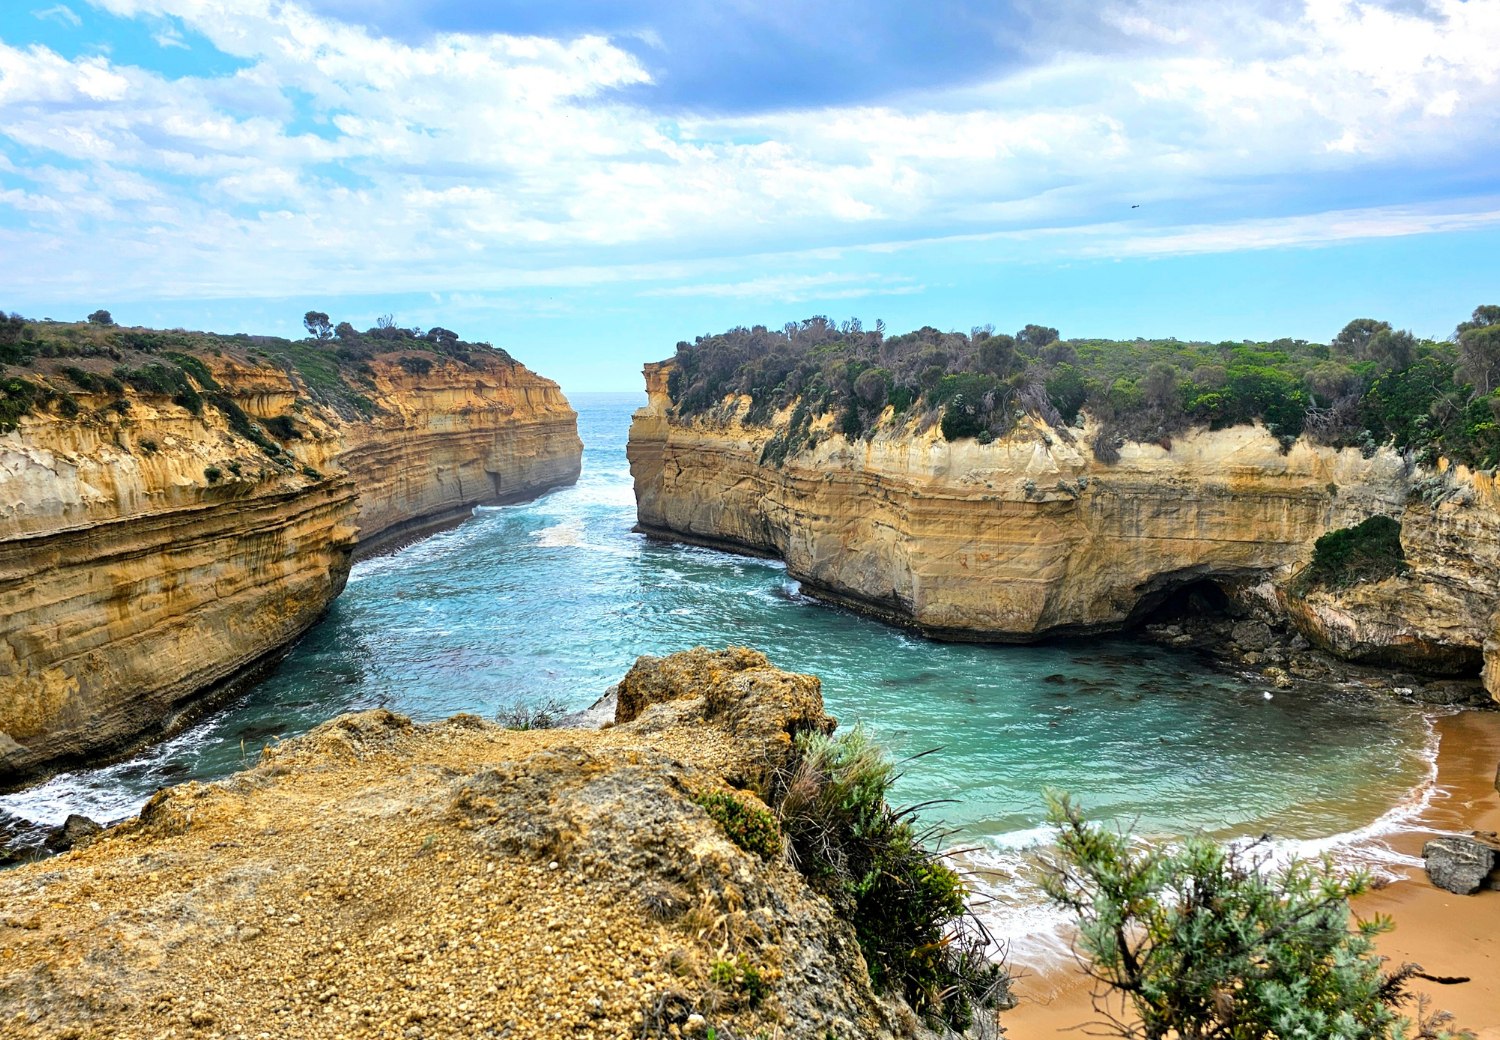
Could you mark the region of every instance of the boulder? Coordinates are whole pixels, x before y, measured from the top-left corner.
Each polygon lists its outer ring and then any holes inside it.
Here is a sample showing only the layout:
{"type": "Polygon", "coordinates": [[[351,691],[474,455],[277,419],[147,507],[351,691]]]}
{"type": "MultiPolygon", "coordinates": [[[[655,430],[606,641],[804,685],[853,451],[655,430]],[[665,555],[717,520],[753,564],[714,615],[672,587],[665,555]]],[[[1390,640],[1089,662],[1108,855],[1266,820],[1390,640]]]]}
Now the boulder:
{"type": "Polygon", "coordinates": [[[1434,885],[1456,894],[1467,895],[1477,892],[1489,882],[1497,864],[1497,855],[1500,851],[1493,843],[1477,837],[1450,836],[1435,839],[1426,843],[1423,850],[1426,868],[1429,878],[1434,885]]]}
{"type": "Polygon", "coordinates": [[[1269,626],[1262,622],[1254,621],[1242,621],[1235,624],[1231,631],[1231,639],[1242,648],[1248,651],[1264,650],[1275,642],[1275,636],[1269,626]]]}
{"type": "Polygon", "coordinates": [[[102,832],[102,826],[87,817],[77,814],[70,814],[62,825],[50,832],[44,842],[45,847],[52,852],[61,853],[69,850],[87,841],[102,832]]]}

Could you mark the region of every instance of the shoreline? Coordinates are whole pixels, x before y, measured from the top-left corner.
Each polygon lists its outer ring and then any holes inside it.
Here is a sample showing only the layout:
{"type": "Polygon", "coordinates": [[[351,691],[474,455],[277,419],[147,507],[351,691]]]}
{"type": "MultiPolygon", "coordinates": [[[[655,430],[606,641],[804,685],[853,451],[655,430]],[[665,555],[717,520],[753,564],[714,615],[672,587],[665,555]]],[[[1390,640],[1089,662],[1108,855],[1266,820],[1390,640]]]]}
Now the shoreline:
{"type": "MultiPolygon", "coordinates": [[[[1456,1026],[1473,1030],[1478,1040],[1500,1040],[1500,892],[1484,891],[1472,896],[1457,896],[1430,885],[1422,867],[1385,867],[1403,876],[1354,901],[1353,911],[1363,919],[1386,913],[1395,921],[1395,930],[1380,937],[1376,945],[1392,966],[1405,962],[1419,963],[1432,975],[1469,976],[1470,982],[1446,987],[1418,980],[1412,991],[1429,995],[1432,1007],[1453,1011],[1456,1026]]],[[[1438,736],[1437,773],[1432,792],[1419,816],[1405,829],[1384,839],[1392,851],[1420,859],[1423,844],[1436,834],[1500,829],[1500,793],[1495,770],[1500,762],[1500,712],[1464,711],[1435,718],[1433,725],[1438,736]]],[[[1071,963],[1054,969],[1033,971],[1016,982],[1019,1005],[1001,1018],[1008,1034],[1022,1040],[1088,1037],[1100,1017],[1092,1011],[1089,980],[1071,963]]]]}

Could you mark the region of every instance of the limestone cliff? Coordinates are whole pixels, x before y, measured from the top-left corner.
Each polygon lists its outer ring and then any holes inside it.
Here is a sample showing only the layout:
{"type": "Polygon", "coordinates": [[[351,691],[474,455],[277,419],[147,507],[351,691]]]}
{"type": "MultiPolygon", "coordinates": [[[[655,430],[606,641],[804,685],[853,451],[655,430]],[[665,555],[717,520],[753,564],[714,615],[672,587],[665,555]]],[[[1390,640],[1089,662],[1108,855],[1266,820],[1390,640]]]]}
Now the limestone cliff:
{"type": "Polygon", "coordinates": [[[788,408],[763,426],[744,422],[749,400],[728,399],[715,411],[687,421],[676,417],[668,389],[669,362],[646,366],[649,403],[634,416],[629,448],[641,529],[651,534],[779,556],[806,591],[946,638],[1015,641],[1124,628],[1178,587],[1210,580],[1241,601],[1294,623],[1313,642],[1349,658],[1447,674],[1473,673],[1484,657],[1491,694],[1500,694],[1500,641],[1494,619],[1500,596],[1500,501],[1493,476],[1457,467],[1426,471],[1391,451],[1335,450],[1300,440],[1286,448],[1259,425],[1189,432],[1163,444],[1126,443],[1114,463],[1100,463],[1085,446],[1086,434],[1026,419],[1009,436],[986,445],[971,437],[949,443],[936,428],[882,424],[869,440],[850,441],[823,423],[779,464],[765,460],[766,446],[788,423],[788,408]],[[1409,572],[1376,584],[1298,595],[1291,580],[1310,558],[1317,537],[1375,514],[1399,518],[1409,572]]]}
{"type": "MultiPolygon", "coordinates": [[[[642,660],[630,674],[641,697],[608,729],[507,731],[468,715],[424,727],[382,710],[338,718],[297,739],[268,749],[256,767],[220,783],[161,791],[131,820],[68,855],[0,874],[0,1033],[8,1037],[106,1036],[413,1037],[785,1037],[791,1039],[933,1037],[899,998],[875,993],[854,926],[802,876],[785,850],[766,856],[744,850],[701,805],[703,796],[790,761],[797,731],[829,728],[816,678],[779,672],[758,653],[735,649],[642,660]]],[[[768,811],[752,792],[739,792],[745,805],[768,811]]]]}
{"type": "Polygon", "coordinates": [[[272,659],[317,619],[344,586],[352,554],[453,520],[479,503],[520,499],[576,479],[581,449],[573,413],[556,385],[495,352],[402,366],[400,357],[375,357],[364,365],[364,415],[318,400],[297,370],[248,353],[221,351],[200,357],[190,395],[126,388],[104,376],[75,375],[95,389],[81,392],[41,364],[32,383],[68,407],[32,408],[0,442],[0,789],[47,771],[117,752],[180,725],[260,663],[272,659]]]}

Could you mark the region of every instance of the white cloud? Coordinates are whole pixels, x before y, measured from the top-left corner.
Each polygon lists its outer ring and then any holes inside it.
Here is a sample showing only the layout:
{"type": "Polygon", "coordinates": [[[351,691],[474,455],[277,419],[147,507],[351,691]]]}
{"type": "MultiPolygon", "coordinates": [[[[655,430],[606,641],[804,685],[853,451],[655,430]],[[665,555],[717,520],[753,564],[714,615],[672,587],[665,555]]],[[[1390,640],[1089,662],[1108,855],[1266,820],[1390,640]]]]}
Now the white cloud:
{"type": "Polygon", "coordinates": [[[909,295],[921,292],[926,287],[908,278],[861,274],[829,272],[815,275],[773,275],[731,282],[693,282],[689,284],[646,290],[641,295],[651,297],[763,298],[793,303],[815,300],[849,299],[877,295],[909,295]]]}
{"type": "MultiPolygon", "coordinates": [[[[1423,15],[1346,0],[1310,0],[1290,18],[1244,3],[1203,8],[1149,0],[1107,2],[1099,18],[1150,53],[1094,54],[1076,46],[1023,73],[894,103],[734,117],[666,116],[623,101],[616,91],[650,83],[647,67],[609,39],[446,34],[406,44],[278,0],[90,0],[111,14],[146,19],[172,47],[186,28],[248,66],[228,77],[176,79],[97,56],[68,59],[44,48],[0,45],[0,132],[48,164],[22,166],[0,200],[0,227],[11,217],[0,277],[13,286],[51,289],[72,279],[147,295],[269,295],[317,285],[329,292],[480,289],[498,277],[560,277],[671,254],[756,255],[833,243],[899,243],[904,236],[990,231],[1062,242],[1134,202],[1171,202],[1186,226],[1103,234],[1104,248],[1190,251],[1274,239],[1269,226],[1239,220],[1216,231],[1191,215],[1199,203],[1221,201],[1245,178],[1302,180],[1403,164],[1464,162],[1479,142],[1500,140],[1500,78],[1490,45],[1500,37],[1500,2],[1433,0],[1423,15]],[[49,241],[71,242],[74,267],[63,270],[30,260],[49,241]]],[[[1339,231],[1315,215],[1298,231],[1281,223],[1289,245],[1339,231]]],[[[698,291],[734,296],[756,280],[730,279],[698,291]]],[[[1421,233],[1422,219],[1386,217],[1399,234],[1421,233]]]]}
{"type": "Polygon", "coordinates": [[[171,26],[167,26],[153,33],[152,38],[161,48],[191,49],[179,30],[171,26]]]}
{"type": "Polygon", "coordinates": [[[82,19],[67,5],[59,3],[49,8],[32,11],[33,16],[42,20],[54,20],[75,28],[82,26],[82,19]]]}

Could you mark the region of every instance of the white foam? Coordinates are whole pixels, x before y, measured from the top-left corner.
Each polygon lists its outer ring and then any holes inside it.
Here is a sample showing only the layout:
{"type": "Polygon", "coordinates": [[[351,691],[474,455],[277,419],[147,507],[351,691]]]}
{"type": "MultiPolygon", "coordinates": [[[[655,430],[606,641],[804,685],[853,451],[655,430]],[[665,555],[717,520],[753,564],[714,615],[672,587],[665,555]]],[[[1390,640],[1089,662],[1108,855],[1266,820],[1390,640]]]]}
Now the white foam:
{"type": "MultiPolygon", "coordinates": [[[[1038,853],[1052,846],[1053,828],[1045,824],[984,838],[952,856],[955,867],[967,875],[976,896],[974,908],[1011,966],[1045,975],[1073,961],[1071,920],[1066,912],[1050,904],[1038,884],[1038,853]]],[[[1421,865],[1421,860],[1394,850],[1384,839],[1419,827],[1435,798],[1442,797],[1437,786],[1437,734],[1429,718],[1423,752],[1427,774],[1396,804],[1367,825],[1329,836],[1303,839],[1273,839],[1267,843],[1264,869],[1277,869],[1296,859],[1330,858],[1336,869],[1362,869],[1387,880],[1404,877],[1404,869],[1421,865]]],[[[1256,840],[1257,835],[1230,839],[1244,844],[1256,840]]]]}
{"type": "Polygon", "coordinates": [[[546,548],[569,547],[580,547],[584,546],[585,528],[582,519],[572,519],[529,533],[538,547],[546,548]]]}
{"type": "Polygon", "coordinates": [[[1395,851],[1385,840],[1388,836],[1413,830],[1428,813],[1435,798],[1439,796],[1437,762],[1439,740],[1432,718],[1423,719],[1427,737],[1421,754],[1425,767],[1425,775],[1397,804],[1363,827],[1326,837],[1306,839],[1274,839],[1270,842],[1271,862],[1278,866],[1293,858],[1310,859],[1328,856],[1340,867],[1367,869],[1378,878],[1393,880],[1404,875],[1395,869],[1422,866],[1422,859],[1395,851]]]}

